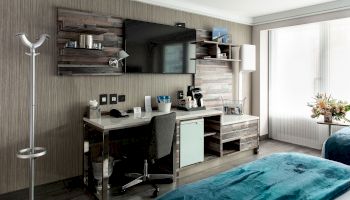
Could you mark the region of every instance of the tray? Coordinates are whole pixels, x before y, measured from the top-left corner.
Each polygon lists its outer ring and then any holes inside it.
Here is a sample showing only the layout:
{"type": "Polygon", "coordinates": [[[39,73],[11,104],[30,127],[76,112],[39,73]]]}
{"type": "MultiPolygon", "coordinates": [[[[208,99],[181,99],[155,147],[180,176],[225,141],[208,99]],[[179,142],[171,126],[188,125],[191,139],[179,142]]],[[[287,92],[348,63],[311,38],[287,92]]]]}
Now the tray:
{"type": "Polygon", "coordinates": [[[201,107],[192,108],[188,109],[185,107],[177,106],[177,109],[180,110],[189,111],[193,111],[206,110],[206,107],[205,106],[201,107]]]}

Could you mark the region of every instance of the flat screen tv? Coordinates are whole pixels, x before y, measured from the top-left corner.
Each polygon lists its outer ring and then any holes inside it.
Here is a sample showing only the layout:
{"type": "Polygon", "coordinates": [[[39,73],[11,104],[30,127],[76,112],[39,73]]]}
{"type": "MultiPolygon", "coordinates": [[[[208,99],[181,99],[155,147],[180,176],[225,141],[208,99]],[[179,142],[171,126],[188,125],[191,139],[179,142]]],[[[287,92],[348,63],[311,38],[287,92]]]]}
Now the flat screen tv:
{"type": "Polygon", "coordinates": [[[196,30],[187,28],[159,24],[127,19],[124,23],[125,47],[126,51],[129,55],[125,62],[126,64],[126,73],[149,73],[172,74],[195,74],[195,60],[192,59],[196,57],[196,45],[192,42],[196,40],[196,30]]]}

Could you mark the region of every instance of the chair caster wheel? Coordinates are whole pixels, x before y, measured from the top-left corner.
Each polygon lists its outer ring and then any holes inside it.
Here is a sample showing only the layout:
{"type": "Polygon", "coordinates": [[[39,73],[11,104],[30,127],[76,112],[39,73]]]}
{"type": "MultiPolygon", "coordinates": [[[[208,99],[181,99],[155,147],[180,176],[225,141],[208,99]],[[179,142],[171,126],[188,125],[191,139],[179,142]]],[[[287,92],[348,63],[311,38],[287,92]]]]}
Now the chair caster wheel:
{"type": "Polygon", "coordinates": [[[254,150],[254,154],[259,154],[259,148],[255,148],[254,150]]]}
{"type": "Polygon", "coordinates": [[[127,189],[121,189],[120,192],[120,194],[125,194],[126,190],[127,189]]]}
{"type": "Polygon", "coordinates": [[[154,190],[154,191],[152,195],[152,198],[156,198],[157,197],[159,193],[159,189],[158,189],[154,190]]]}

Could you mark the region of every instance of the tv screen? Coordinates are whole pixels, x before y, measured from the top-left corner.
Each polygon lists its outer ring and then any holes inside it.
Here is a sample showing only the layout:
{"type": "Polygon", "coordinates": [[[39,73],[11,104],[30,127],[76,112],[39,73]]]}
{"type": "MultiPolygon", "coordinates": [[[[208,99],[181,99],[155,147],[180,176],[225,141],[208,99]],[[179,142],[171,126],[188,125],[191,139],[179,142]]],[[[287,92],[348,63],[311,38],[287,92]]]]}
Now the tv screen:
{"type": "Polygon", "coordinates": [[[175,74],[191,74],[195,73],[195,60],[192,59],[196,57],[196,45],[191,43],[196,40],[196,30],[181,27],[165,25],[134,20],[127,19],[124,23],[125,31],[125,48],[129,56],[126,60],[126,73],[152,73],[175,74]]]}

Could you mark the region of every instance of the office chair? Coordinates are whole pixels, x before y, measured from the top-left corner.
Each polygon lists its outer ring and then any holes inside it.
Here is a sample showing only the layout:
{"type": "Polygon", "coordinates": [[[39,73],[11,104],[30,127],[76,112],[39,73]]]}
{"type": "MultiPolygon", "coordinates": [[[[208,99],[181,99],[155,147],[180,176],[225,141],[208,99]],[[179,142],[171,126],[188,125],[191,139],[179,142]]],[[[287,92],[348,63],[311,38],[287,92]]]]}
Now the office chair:
{"type": "Polygon", "coordinates": [[[148,182],[153,186],[155,190],[152,196],[155,197],[159,194],[159,187],[154,184],[153,180],[160,180],[169,179],[173,180],[173,174],[148,174],[148,167],[149,161],[152,165],[156,160],[158,160],[170,154],[172,149],[172,145],[174,136],[176,119],[176,114],[175,112],[167,114],[153,117],[148,127],[149,136],[145,144],[144,165],[143,174],[135,173],[130,173],[125,175],[136,179],[122,186],[121,192],[125,192],[127,188],[129,188],[143,182],[148,182]]]}

